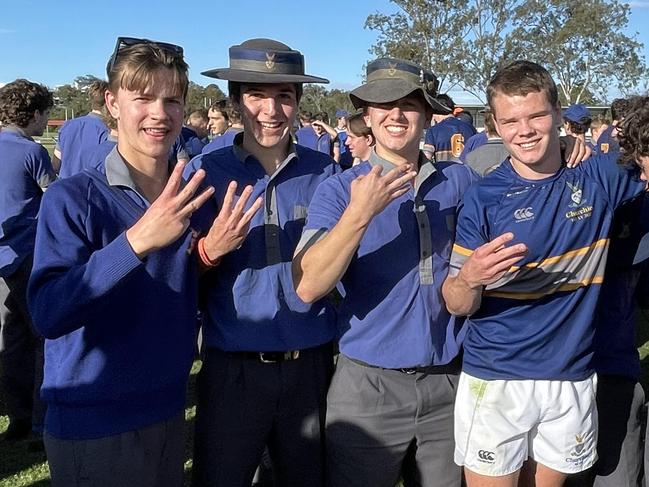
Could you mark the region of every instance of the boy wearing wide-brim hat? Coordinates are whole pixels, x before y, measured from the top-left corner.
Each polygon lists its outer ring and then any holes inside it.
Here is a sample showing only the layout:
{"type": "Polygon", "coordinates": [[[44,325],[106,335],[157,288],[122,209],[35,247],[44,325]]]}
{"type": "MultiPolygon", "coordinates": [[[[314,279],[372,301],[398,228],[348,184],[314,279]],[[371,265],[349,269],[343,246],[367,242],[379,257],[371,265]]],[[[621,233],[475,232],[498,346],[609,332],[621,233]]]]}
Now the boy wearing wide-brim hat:
{"type": "Polygon", "coordinates": [[[325,181],[314,196],[293,267],[298,296],[309,303],[321,298],[341,281],[346,291],[339,308],[340,358],[328,395],[327,424],[327,449],[331,486],[394,486],[401,474],[408,485],[460,486],[460,469],[453,464],[453,405],[458,374],[462,320],[451,317],[441,299],[441,284],[446,274],[454,232],[454,216],[460,197],[477,176],[466,166],[450,162],[432,163],[419,150],[421,134],[432,113],[449,111],[436,100],[438,83],[434,74],[413,63],[398,59],[382,58],[367,66],[367,82],[349,95],[355,107],[363,109],[365,120],[377,140],[369,160],[325,181]]]}
{"type": "MultiPolygon", "coordinates": [[[[301,53],[279,42],[267,39],[252,39],[229,49],[230,67],[205,71],[205,75],[229,81],[230,99],[242,114],[243,132],[234,137],[234,145],[198,157],[191,162],[192,170],[205,169],[207,183],[215,187],[215,196],[201,217],[204,236],[197,244],[204,268],[205,302],[203,324],[205,358],[199,380],[194,467],[194,485],[250,485],[264,448],[268,444],[278,484],[284,486],[324,486],[324,443],[322,434],[326,402],[325,398],[333,367],[332,342],[336,334],[334,311],[323,299],[310,306],[301,301],[293,289],[290,262],[304,224],[307,208],[318,184],[337,171],[334,161],[327,155],[293,144],[290,135],[302,90],[302,83],[328,80],[304,74],[304,59],[301,53]],[[237,193],[251,194],[249,201],[261,200],[263,208],[253,216],[247,236],[239,248],[229,253],[225,251],[227,243],[217,238],[218,229],[230,225],[228,205],[218,205],[232,191],[235,183],[237,193]]],[[[235,205],[233,215],[246,210],[235,205]]]]}

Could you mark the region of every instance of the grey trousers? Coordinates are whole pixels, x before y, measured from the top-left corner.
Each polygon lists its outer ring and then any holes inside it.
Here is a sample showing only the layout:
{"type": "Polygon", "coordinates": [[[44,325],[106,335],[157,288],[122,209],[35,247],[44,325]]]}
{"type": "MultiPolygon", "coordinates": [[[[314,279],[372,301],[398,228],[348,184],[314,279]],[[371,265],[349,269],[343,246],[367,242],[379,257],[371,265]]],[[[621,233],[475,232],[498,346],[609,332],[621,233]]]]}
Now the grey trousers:
{"type": "Polygon", "coordinates": [[[284,487],[323,487],[325,482],[325,461],[323,432],[327,390],[333,369],[332,346],[328,345],[301,351],[299,359],[274,363],[265,363],[245,354],[224,352],[208,348],[198,380],[198,396],[193,471],[193,486],[198,487],[250,487],[266,445],[270,454],[277,485],[284,487]]]}
{"type": "Polygon", "coordinates": [[[410,375],[400,371],[375,368],[358,364],[341,354],[337,366],[328,395],[326,431],[329,477],[331,487],[394,487],[401,475],[406,486],[459,487],[461,482],[461,470],[454,462],[453,409],[459,375],[452,373],[429,374],[418,372],[410,375]]]}
{"type": "Polygon", "coordinates": [[[26,301],[27,285],[31,269],[31,257],[28,257],[12,275],[0,280],[0,391],[7,408],[9,419],[30,419],[35,431],[41,432],[45,413],[45,407],[39,396],[43,375],[44,340],[34,332],[26,301]]]}
{"type": "Polygon", "coordinates": [[[644,404],[644,392],[640,384],[632,380],[617,376],[598,375],[597,392],[598,423],[598,440],[597,444],[598,460],[594,467],[585,472],[566,478],[565,487],[638,487],[641,481],[642,463],[642,424],[641,417],[644,404]]]}
{"type": "Polygon", "coordinates": [[[183,466],[185,439],[184,434],[184,415],[182,414],[171,419],[133,431],[102,438],[85,440],[61,440],[45,434],[44,439],[53,487],[181,487],[183,482],[183,466]]]}

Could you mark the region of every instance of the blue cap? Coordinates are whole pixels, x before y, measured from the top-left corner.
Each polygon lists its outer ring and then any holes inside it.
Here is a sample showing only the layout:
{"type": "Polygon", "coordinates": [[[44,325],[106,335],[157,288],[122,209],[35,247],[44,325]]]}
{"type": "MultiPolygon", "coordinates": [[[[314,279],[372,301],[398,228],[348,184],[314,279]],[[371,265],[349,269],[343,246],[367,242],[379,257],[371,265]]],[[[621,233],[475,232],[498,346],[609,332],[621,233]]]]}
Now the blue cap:
{"type": "Polygon", "coordinates": [[[586,106],[582,104],[573,104],[563,111],[563,118],[572,122],[579,123],[583,123],[587,119],[591,119],[592,117],[590,112],[586,106]]]}
{"type": "Polygon", "coordinates": [[[346,110],[342,109],[337,109],[335,114],[336,118],[343,118],[343,117],[347,118],[349,115],[349,114],[346,110]]]}

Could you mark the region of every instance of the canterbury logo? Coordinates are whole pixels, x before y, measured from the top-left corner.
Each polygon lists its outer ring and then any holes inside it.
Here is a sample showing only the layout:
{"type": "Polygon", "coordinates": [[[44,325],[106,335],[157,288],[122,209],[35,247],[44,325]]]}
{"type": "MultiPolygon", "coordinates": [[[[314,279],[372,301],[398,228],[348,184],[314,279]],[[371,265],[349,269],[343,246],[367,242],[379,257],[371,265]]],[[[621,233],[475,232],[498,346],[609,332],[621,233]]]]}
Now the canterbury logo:
{"type": "Polygon", "coordinates": [[[495,460],[495,453],[490,451],[484,450],[479,450],[478,452],[478,456],[480,460],[487,462],[494,462],[495,460]]]}
{"type": "Polygon", "coordinates": [[[528,207],[526,208],[521,208],[514,211],[514,218],[519,221],[524,220],[530,219],[534,217],[534,213],[532,211],[532,207],[528,207]]]}

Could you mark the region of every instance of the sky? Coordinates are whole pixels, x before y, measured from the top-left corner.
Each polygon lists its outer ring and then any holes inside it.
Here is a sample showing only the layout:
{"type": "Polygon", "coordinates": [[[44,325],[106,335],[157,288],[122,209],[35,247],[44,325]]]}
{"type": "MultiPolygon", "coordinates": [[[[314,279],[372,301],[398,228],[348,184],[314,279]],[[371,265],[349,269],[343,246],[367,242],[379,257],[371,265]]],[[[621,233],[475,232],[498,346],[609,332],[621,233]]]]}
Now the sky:
{"type": "MultiPolygon", "coordinates": [[[[228,47],[254,37],[269,37],[282,41],[305,55],[307,73],[325,77],[332,81],[328,88],[352,89],[361,83],[363,65],[373,57],[368,50],[378,37],[375,32],[364,29],[364,21],[373,12],[393,13],[397,8],[387,0],[233,0],[189,1],[153,0],[60,0],[46,3],[39,0],[0,0],[0,85],[21,77],[53,87],[72,82],[75,77],[88,74],[105,78],[105,66],[118,36],[142,37],[182,45],[190,68],[190,79],[202,85],[216,81],[199,74],[205,69],[228,66],[228,47]]],[[[645,58],[649,60],[649,0],[632,1],[628,34],[639,33],[638,38],[645,46],[645,58]]],[[[225,91],[225,82],[216,82],[225,91]]]]}

